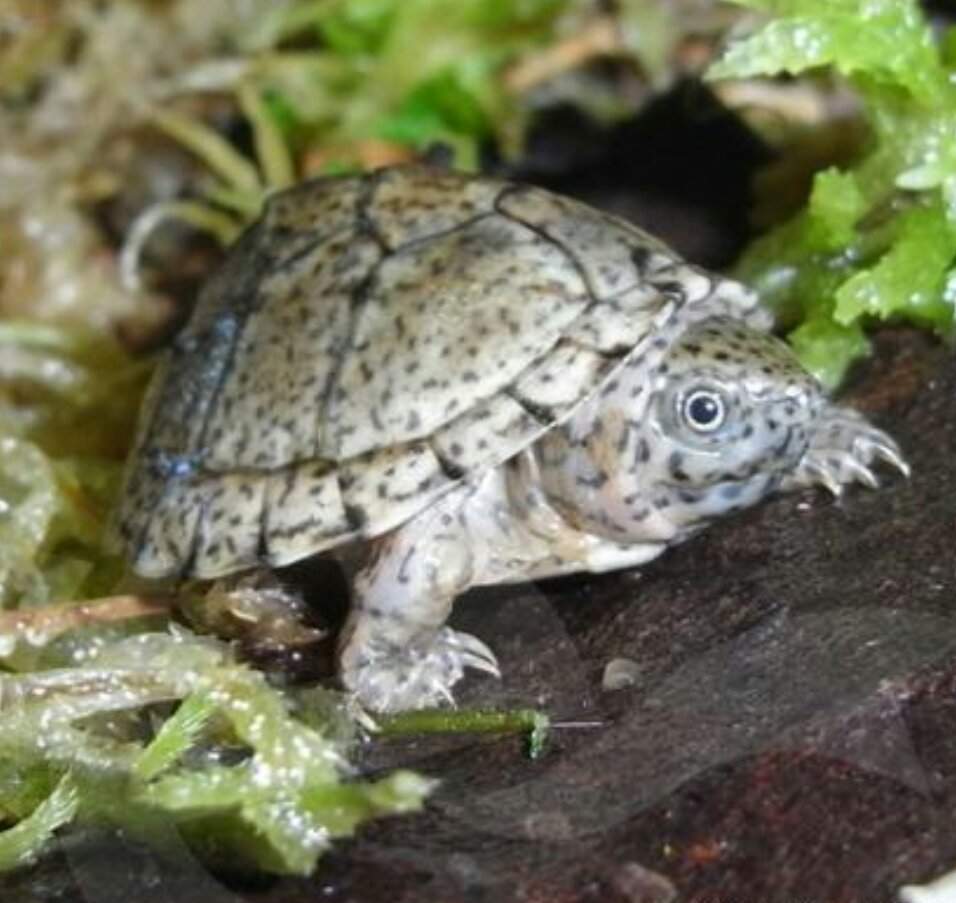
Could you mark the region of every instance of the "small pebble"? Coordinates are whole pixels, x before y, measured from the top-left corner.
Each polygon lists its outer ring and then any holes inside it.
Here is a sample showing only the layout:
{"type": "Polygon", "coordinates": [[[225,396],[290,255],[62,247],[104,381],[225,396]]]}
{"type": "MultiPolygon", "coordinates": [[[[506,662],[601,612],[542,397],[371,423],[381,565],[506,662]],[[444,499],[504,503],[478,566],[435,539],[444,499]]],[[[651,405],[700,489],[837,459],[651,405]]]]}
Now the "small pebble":
{"type": "Polygon", "coordinates": [[[560,841],[568,841],[574,837],[574,829],[571,821],[566,814],[556,811],[541,811],[529,814],[524,819],[522,825],[525,835],[533,840],[553,842],[560,841]]]}
{"type": "Polygon", "coordinates": [[[602,688],[607,691],[613,691],[633,686],[638,682],[639,674],[639,667],[637,663],[627,658],[616,658],[608,662],[604,670],[602,681],[602,688]]]}
{"type": "Polygon", "coordinates": [[[956,870],[945,874],[928,884],[919,886],[910,884],[899,889],[898,896],[901,903],[956,903],[956,870]]]}
{"type": "Polygon", "coordinates": [[[635,862],[626,862],[619,867],[612,878],[613,888],[631,903],[672,903],[677,897],[677,890],[671,881],[663,875],[648,869],[635,862]]]}

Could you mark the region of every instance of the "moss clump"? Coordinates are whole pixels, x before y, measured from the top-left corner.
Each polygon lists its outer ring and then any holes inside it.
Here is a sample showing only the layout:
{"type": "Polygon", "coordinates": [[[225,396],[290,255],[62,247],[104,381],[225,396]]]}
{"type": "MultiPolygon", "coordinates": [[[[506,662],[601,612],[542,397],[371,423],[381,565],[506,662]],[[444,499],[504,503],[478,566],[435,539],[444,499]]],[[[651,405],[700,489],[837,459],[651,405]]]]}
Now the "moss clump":
{"type": "Polygon", "coordinates": [[[843,170],[830,169],[817,174],[808,203],[798,215],[753,243],[740,262],[737,273],[756,288],[792,330],[790,337],[804,363],[829,386],[838,385],[848,366],[869,349],[863,329],[870,320],[900,319],[928,327],[947,337],[953,333],[954,259],[956,252],[956,90],[949,38],[936,41],[915,0],[733,0],[741,5],[767,11],[775,17],[753,34],[732,44],[707,73],[713,79],[831,72],[848,79],[860,98],[871,137],[857,163],[843,170]]]}

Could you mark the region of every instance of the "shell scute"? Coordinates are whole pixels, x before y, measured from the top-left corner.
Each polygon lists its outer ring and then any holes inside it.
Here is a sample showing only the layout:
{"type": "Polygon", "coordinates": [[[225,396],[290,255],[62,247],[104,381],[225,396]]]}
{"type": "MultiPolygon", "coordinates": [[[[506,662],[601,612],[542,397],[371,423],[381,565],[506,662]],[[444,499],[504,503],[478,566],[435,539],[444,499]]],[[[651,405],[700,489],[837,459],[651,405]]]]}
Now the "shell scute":
{"type": "Polygon", "coordinates": [[[299,260],[294,270],[264,276],[258,289],[265,301],[247,320],[234,354],[239,363],[226,374],[219,389],[216,409],[210,416],[203,452],[205,464],[214,469],[237,467],[276,468],[297,460],[327,456],[329,425],[327,413],[342,365],[349,352],[359,293],[382,258],[382,251],[373,239],[353,232],[342,238],[341,246],[331,257],[325,244],[299,260]]]}
{"type": "Polygon", "coordinates": [[[198,576],[214,577],[236,570],[255,566],[259,561],[259,552],[262,539],[262,522],[267,481],[261,479],[258,474],[239,471],[221,474],[201,481],[193,491],[201,494],[200,512],[192,554],[191,572],[198,576]]]}
{"type": "Polygon", "coordinates": [[[266,561],[274,567],[291,563],[347,538],[352,533],[353,527],[348,518],[337,471],[326,462],[308,461],[268,475],[265,479],[267,487],[266,491],[263,538],[266,561]]]}
{"type": "Polygon", "coordinates": [[[495,201],[505,184],[492,179],[476,179],[463,174],[448,171],[440,172],[421,168],[395,169],[378,171],[374,176],[375,184],[366,209],[367,220],[380,238],[390,249],[397,249],[404,245],[459,228],[475,219],[493,213],[495,201]]]}
{"type": "Polygon", "coordinates": [[[337,460],[348,459],[380,447],[427,436],[478,401],[493,395],[557,342],[562,332],[591,302],[583,282],[562,251],[520,225],[495,215],[396,252],[383,261],[358,310],[350,347],[325,414],[327,429],[321,455],[337,460]]]}
{"type": "Polygon", "coordinates": [[[514,397],[545,410],[551,411],[556,418],[560,419],[588,394],[593,386],[599,385],[605,375],[617,366],[618,360],[613,357],[598,353],[566,338],[561,340],[547,356],[525,369],[513,385],[514,397]]]}
{"type": "Polygon", "coordinates": [[[154,504],[147,509],[140,509],[138,517],[135,512],[128,512],[127,521],[133,527],[135,539],[129,546],[133,553],[131,562],[136,572],[146,577],[159,577],[181,573],[191,566],[197,530],[202,511],[201,497],[195,487],[183,481],[173,481],[166,484],[156,483],[161,489],[154,504]]]}
{"type": "Polygon", "coordinates": [[[539,410],[531,410],[506,392],[498,394],[486,401],[478,403],[436,431],[431,441],[442,457],[464,473],[478,471],[490,459],[507,459],[527,446],[553,423],[555,419],[544,420],[539,410]]]}
{"type": "Polygon", "coordinates": [[[673,261],[673,253],[657,240],[633,226],[579,202],[528,186],[518,186],[502,194],[497,205],[499,211],[529,226],[559,245],[570,255],[586,279],[595,298],[604,299],[625,291],[642,280],[643,275],[635,259],[636,252],[644,255],[650,250],[657,250],[673,261]]]}
{"type": "Polygon", "coordinates": [[[418,441],[387,447],[349,461],[340,468],[343,498],[356,528],[362,533],[377,534],[398,525],[420,509],[422,497],[430,497],[455,484],[446,469],[446,465],[427,441],[418,441]]]}
{"type": "Polygon", "coordinates": [[[367,189],[364,182],[348,176],[322,177],[279,192],[270,197],[265,206],[262,223],[275,261],[280,262],[294,261],[299,255],[327,242],[340,233],[353,231],[361,215],[361,209],[367,198],[367,189]]]}

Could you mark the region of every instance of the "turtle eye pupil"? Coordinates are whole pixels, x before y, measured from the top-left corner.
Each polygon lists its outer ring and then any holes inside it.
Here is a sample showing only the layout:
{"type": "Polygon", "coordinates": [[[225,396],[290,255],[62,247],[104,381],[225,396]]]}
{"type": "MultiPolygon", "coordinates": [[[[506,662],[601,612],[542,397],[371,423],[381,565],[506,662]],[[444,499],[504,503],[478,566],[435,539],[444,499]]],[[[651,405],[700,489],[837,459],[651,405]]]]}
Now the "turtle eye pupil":
{"type": "Polygon", "coordinates": [[[691,394],[686,400],[684,408],[686,418],[691,427],[698,430],[707,432],[715,430],[720,426],[724,418],[724,407],[722,399],[712,392],[698,391],[691,394]]]}

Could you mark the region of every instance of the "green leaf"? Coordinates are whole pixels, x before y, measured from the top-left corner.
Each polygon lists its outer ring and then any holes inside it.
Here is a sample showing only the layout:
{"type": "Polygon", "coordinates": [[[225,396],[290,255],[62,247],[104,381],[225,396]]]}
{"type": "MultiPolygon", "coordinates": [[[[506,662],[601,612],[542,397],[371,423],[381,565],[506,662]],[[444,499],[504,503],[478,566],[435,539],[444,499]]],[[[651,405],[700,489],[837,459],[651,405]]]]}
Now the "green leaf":
{"type": "Polygon", "coordinates": [[[839,171],[832,168],[816,174],[808,206],[807,239],[812,246],[823,251],[834,251],[851,243],[855,236],[856,223],[866,211],[868,205],[853,173],[839,171]]]}
{"type": "Polygon", "coordinates": [[[564,10],[570,0],[465,0],[468,7],[468,19],[475,27],[493,30],[530,26],[544,24],[564,10]]]}
{"type": "Polygon", "coordinates": [[[949,217],[956,218],[956,205],[953,201],[952,183],[956,178],[956,98],[950,108],[942,110],[930,117],[920,117],[918,121],[903,124],[903,128],[893,129],[893,121],[881,123],[882,140],[889,148],[893,148],[902,159],[899,171],[895,174],[894,183],[895,187],[913,192],[928,191],[938,188],[942,189],[949,217]]]}
{"type": "Polygon", "coordinates": [[[394,17],[399,12],[395,0],[339,0],[339,2],[325,3],[316,8],[316,24],[325,42],[330,49],[345,55],[373,54],[380,49],[394,17]]]}
{"type": "Polygon", "coordinates": [[[528,737],[528,750],[530,758],[537,758],[542,754],[550,731],[550,720],[545,713],[532,709],[490,710],[473,709],[459,710],[437,709],[420,709],[397,714],[377,716],[376,721],[377,731],[386,736],[390,735],[448,733],[526,733],[528,737]]]}
{"type": "Polygon", "coordinates": [[[308,874],[333,837],[351,833],[355,826],[370,817],[419,807],[433,782],[400,772],[375,783],[341,783],[344,762],[341,752],[327,737],[292,716],[285,698],[268,686],[261,675],[243,668],[229,668],[210,678],[205,698],[215,702],[216,710],[230,724],[238,740],[251,750],[251,757],[234,767],[213,766],[199,771],[179,769],[149,784],[139,796],[140,802],[190,820],[200,818],[218,826],[220,848],[245,835],[241,852],[263,868],[283,873],[308,874]]]}
{"type": "Polygon", "coordinates": [[[54,769],[43,763],[15,763],[6,757],[0,757],[0,823],[6,824],[19,821],[27,816],[41,804],[54,790],[62,775],[62,769],[54,769]]]}
{"type": "Polygon", "coordinates": [[[840,0],[836,2],[802,2],[798,0],[752,0],[741,4],[762,8],[784,17],[768,24],[751,36],[732,44],[722,58],[712,65],[707,74],[707,79],[746,78],[763,75],[794,74],[829,65],[846,76],[865,75],[879,83],[901,87],[923,102],[934,103],[948,90],[947,79],[929,28],[915,4],[909,0],[840,0]]]}
{"type": "Polygon", "coordinates": [[[842,326],[827,318],[816,318],[807,321],[787,336],[802,364],[825,386],[832,389],[840,384],[852,363],[869,352],[869,344],[859,325],[842,326]]]}
{"type": "Polygon", "coordinates": [[[260,195],[263,187],[256,166],[235,148],[230,142],[209,126],[197,119],[171,110],[154,110],[151,119],[156,126],[189,149],[212,170],[219,175],[230,188],[254,196],[260,195]]]}
{"type": "Polygon", "coordinates": [[[414,87],[395,113],[380,120],[377,130],[379,137],[421,148],[445,133],[455,133],[479,138],[490,132],[490,123],[479,98],[468,88],[455,70],[449,67],[414,87]]]}
{"type": "Polygon", "coordinates": [[[749,246],[737,268],[738,275],[754,286],[789,326],[805,321],[790,337],[805,363],[832,386],[855,357],[866,352],[860,322],[898,317],[948,334],[952,329],[956,280],[953,276],[956,234],[956,100],[950,51],[944,57],[916,0],[737,0],[738,4],[765,11],[778,17],[732,46],[707,74],[712,78],[799,73],[824,66],[849,77],[860,98],[872,138],[859,161],[842,171],[828,170],[817,175],[806,208],[749,246]]]}
{"type": "Polygon", "coordinates": [[[419,808],[434,782],[402,771],[371,782],[353,779],[344,756],[346,740],[338,728],[307,724],[296,715],[291,699],[269,685],[262,673],[229,662],[227,645],[177,628],[175,633],[141,634],[103,648],[89,665],[0,677],[0,694],[3,700],[3,730],[0,734],[0,788],[3,817],[23,820],[0,839],[0,861],[16,865],[40,848],[54,829],[73,817],[114,824],[147,841],[164,842],[150,826],[175,824],[201,852],[281,873],[308,874],[333,837],[348,834],[365,819],[419,808]],[[150,743],[116,740],[125,727],[134,738],[143,733],[137,710],[172,700],[184,700],[150,743]],[[71,772],[78,808],[36,804],[49,789],[50,776],[71,772]]]}
{"type": "Polygon", "coordinates": [[[941,331],[948,331],[952,324],[954,308],[941,297],[956,250],[956,227],[947,217],[942,204],[938,202],[930,206],[912,210],[900,217],[898,237],[892,246],[875,265],[854,275],[837,291],[834,318],[840,324],[849,325],[865,313],[884,319],[897,315],[928,324],[941,331]]]}
{"type": "Polygon", "coordinates": [[[406,813],[420,811],[424,799],[439,783],[409,770],[399,770],[377,781],[361,784],[351,783],[325,787],[317,786],[306,789],[302,797],[302,804],[331,837],[350,836],[361,822],[385,813],[406,813]]]}
{"type": "Polygon", "coordinates": [[[164,722],[158,734],[137,758],[134,767],[134,774],[138,778],[147,782],[172,766],[196,742],[197,738],[215,712],[216,704],[213,698],[207,693],[196,692],[190,695],[182,702],[174,715],[164,722]]]}

